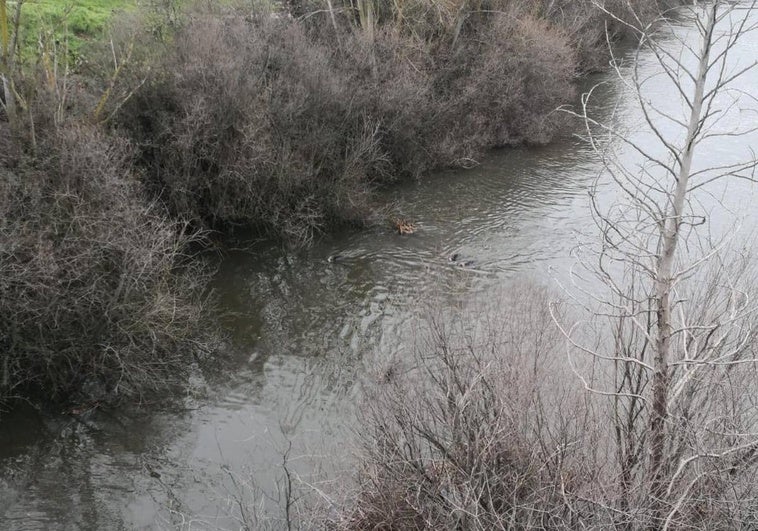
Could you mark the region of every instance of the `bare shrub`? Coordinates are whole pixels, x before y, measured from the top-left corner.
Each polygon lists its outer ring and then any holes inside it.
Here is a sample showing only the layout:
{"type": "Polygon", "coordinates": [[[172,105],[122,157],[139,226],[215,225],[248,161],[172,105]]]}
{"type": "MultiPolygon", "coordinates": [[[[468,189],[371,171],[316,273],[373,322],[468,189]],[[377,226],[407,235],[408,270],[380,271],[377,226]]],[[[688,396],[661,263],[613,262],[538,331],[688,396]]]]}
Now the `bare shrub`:
{"type": "MultiPolygon", "coordinates": [[[[543,0],[530,3],[533,7],[532,12],[538,14],[540,18],[549,21],[566,35],[571,46],[577,55],[578,72],[591,72],[607,69],[610,58],[608,47],[609,42],[637,37],[627,23],[647,25],[655,20],[661,13],[674,6],[685,3],[679,0],[608,0],[601,2],[594,0],[543,0]]],[[[522,2],[522,7],[531,2],[522,2]]]]}
{"type": "MultiPolygon", "coordinates": [[[[308,22],[321,31],[329,31],[329,27],[348,22],[370,36],[380,28],[392,28],[402,34],[443,49],[454,49],[466,33],[477,32],[488,19],[506,16],[516,20],[534,18],[549,24],[552,31],[558,30],[566,35],[578,59],[576,71],[587,72],[606,68],[608,61],[607,38],[618,40],[634,35],[625,23],[633,21],[646,24],[652,21],[665,9],[684,3],[680,0],[607,0],[603,2],[591,0],[405,0],[394,2],[381,2],[374,0],[349,1],[329,0],[325,10],[323,2],[316,0],[301,0],[287,4],[291,14],[308,22]],[[370,13],[371,17],[361,16],[370,13]]],[[[490,46],[497,41],[489,41],[490,46]]]]}
{"type": "Polygon", "coordinates": [[[240,16],[227,18],[199,17],[190,23],[176,36],[176,43],[162,70],[166,73],[155,80],[124,113],[124,123],[146,148],[144,158],[150,162],[151,184],[175,214],[191,216],[215,226],[238,223],[257,226],[296,241],[308,241],[316,230],[336,220],[358,220],[365,206],[365,188],[372,178],[383,173],[384,161],[376,140],[376,124],[351,109],[354,104],[350,88],[329,66],[329,50],[308,40],[299,26],[285,21],[250,21],[240,16]]]}
{"type": "Polygon", "coordinates": [[[558,120],[549,112],[573,96],[575,56],[560,31],[537,19],[494,14],[478,21],[476,27],[461,36],[459,45],[455,50],[440,48],[390,29],[378,30],[370,43],[362,33],[356,33],[346,47],[347,58],[340,60],[338,67],[345,71],[361,96],[361,108],[381,124],[381,146],[392,162],[393,174],[401,176],[417,176],[432,169],[449,166],[468,166],[490,148],[525,143],[541,143],[549,141],[558,126],[558,120]],[[356,78],[354,70],[364,64],[362,77],[356,78]]]}
{"type": "MultiPolygon", "coordinates": [[[[342,529],[658,529],[732,529],[750,527],[756,520],[756,453],[753,433],[756,420],[754,330],[738,326],[719,339],[711,333],[727,314],[741,316],[747,292],[729,310],[719,295],[724,271],[714,271],[695,293],[680,293],[687,307],[681,310],[703,325],[688,346],[700,359],[716,348],[727,347],[730,363],[675,368],[682,385],[672,405],[667,435],[664,500],[651,499],[646,481],[649,440],[644,434],[651,415],[644,403],[640,406],[631,384],[638,380],[643,393],[649,392],[650,376],[634,373],[628,363],[613,371],[589,356],[584,360],[564,352],[561,333],[552,326],[548,308],[549,294],[532,286],[508,287],[509,293],[482,309],[438,313],[425,325],[407,360],[398,359],[376,375],[365,396],[358,431],[359,441],[357,487],[327,526],[342,529]],[[662,501],[666,518],[660,521],[656,515],[662,501]],[[584,374],[581,381],[570,378],[574,370],[584,374]]],[[[644,338],[595,336],[593,326],[612,332],[602,317],[597,317],[586,336],[611,349],[615,346],[644,352],[644,338]]],[[[730,270],[730,281],[743,286],[749,271],[743,261],[730,270]]],[[[625,334],[635,331],[631,322],[611,333],[625,334]]],[[[623,350],[610,355],[623,357],[623,350]]]]}
{"type": "Polygon", "coordinates": [[[92,126],[72,123],[37,135],[37,156],[18,152],[18,145],[4,143],[3,150],[18,153],[14,160],[4,159],[0,172],[0,393],[0,403],[15,398],[55,402],[132,396],[180,381],[204,347],[201,309],[197,295],[206,278],[199,265],[192,265],[184,253],[195,237],[181,224],[168,222],[157,207],[146,202],[131,172],[132,151],[126,141],[107,136],[92,126]]]}
{"type": "Polygon", "coordinates": [[[119,114],[119,121],[143,149],[141,159],[148,165],[147,182],[173,213],[217,227],[232,224],[254,226],[291,240],[306,242],[330,224],[363,220],[370,206],[370,192],[378,184],[445,166],[468,165],[486,149],[497,146],[548,141],[557,123],[550,111],[572,98],[575,58],[566,36],[546,21],[527,16],[480,15],[463,34],[456,49],[411,35],[388,24],[369,33],[350,26],[337,28],[337,35],[308,19],[304,21],[226,11],[222,14],[202,11],[194,14],[178,32],[155,75],[119,114]]]}
{"type": "Polygon", "coordinates": [[[455,88],[450,96],[451,104],[456,106],[456,125],[463,128],[475,148],[520,144],[524,142],[543,143],[551,139],[556,127],[556,117],[551,114],[554,109],[574,96],[573,80],[576,74],[576,59],[565,35],[547,22],[522,14],[510,16],[498,15],[475,36],[462,38],[461,49],[453,56],[451,73],[446,80],[455,88]]]}
{"type": "Polygon", "coordinates": [[[400,361],[388,368],[367,395],[359,432],[363,439],[357,492],[335,526],[345,529],[491,529],[571,527],[583,517],[583,496],[589,497],[602,459],[596,439],[598,431],[593,412],[587,409],[581,393],[563,379],[561,358],[556,357],[560,336],[551,325],[545,292],[535,287],[517,288],[498,300],[500,310],[435,317],[407,364],[400,361]]]}

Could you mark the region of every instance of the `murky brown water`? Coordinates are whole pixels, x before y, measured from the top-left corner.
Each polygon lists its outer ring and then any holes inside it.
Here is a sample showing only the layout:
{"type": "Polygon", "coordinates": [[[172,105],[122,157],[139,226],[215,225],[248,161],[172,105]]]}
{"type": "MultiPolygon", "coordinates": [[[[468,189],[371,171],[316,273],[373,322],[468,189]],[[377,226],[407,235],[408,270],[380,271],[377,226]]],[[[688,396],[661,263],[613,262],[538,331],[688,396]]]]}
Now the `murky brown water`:
{"type": "MultiPolygon", "coordinates": [[[[220,267],[217,285],[225,310],[234,313],[221,323],[233,336],[224,373],[195,383],[177,405],[150,403],[121,411],[93,413],[79,421],[67,416],[42,418],[34,411],[18,411],[0,425],[0,529],[68,529],[239,528],[231,500],[238,493],[262,506],[260,511],[276,513],[277,502],[259,492],[275,493],[282,478],[281,457],[290,445],[290,466],[303,482],[317,482],[327,492],[351,473],[351,428],[363,378],[372,378],[394,357],[401,357],[414,333],[412,323],[430,301],[450,305],[486,298],[509,282],[537,281],[550,284],[552,277],[565,275],[578,234],[590,229],[587,191],[601,168],[587,144],[568,135],[545,147],[494,152],[474,170],[444,172],[392,191],[387,199],[394,202],[398,213],[415,221],[418,233],[404,238],[382,228],[327,237],[307,251],[291,252],[263,242],[246,251],[231,251],[220,267]],[[447,259],[455,252],[473,264],[461,268],[447,259]],[[330,264],[326,258],[337,253],[342,258],[330,264]]],[[[640,118],[630,97],[609,74],[587,82],[608,81],[595,102],[598,115],[633,129],[640,118]]],[[[758,220],[754,204],[755,184],[740,182],[720,189],[716,197],[736,198],[731,209],[746,216],[745,227],[758,220]]],[[[728,161],[746,154],[748,146],[758,147],[758,134],[747,138],[721,138],[707,150],[709,161],[728,161]]],[[[758,57],[758,35],[751,35],[738,50],[736,57],[750,61],[758,57]]],[[[740,80],[742,89],[757,95],[758,71],[740,80]]],[[[670,97],[667,87],[652,85],[650,95],[661,102],[670,97]]],[[[654,72],[654,63],[645,55],[640,67],[654,72]]],[[[728,217],[714,219],[715,228],[728,226],[728,217]]],[[[756,114],[741,116],[758,124],[756,114]]]]}

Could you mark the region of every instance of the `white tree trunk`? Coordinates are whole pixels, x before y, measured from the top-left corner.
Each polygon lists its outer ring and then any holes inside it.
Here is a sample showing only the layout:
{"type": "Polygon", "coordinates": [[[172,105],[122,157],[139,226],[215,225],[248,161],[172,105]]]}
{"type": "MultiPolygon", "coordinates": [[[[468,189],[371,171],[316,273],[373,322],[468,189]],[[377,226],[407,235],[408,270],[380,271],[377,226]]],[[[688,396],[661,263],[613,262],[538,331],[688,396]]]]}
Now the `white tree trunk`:
{"type": "Polygon", "coordinates": [[[662,486],[662,471],[665,440],[665,422],[668,415],[668,395],[669,383],[668,370],[671,359],[671,344],[673,331],[671,295],[674,281],[674,269],[677,247],[679,243],[682,215],[685,204],[697,139],[701,126],[704,97],[714,31],[719,3],[717,2],[710,6],[699,61],[691,107],[687,132],[681,154],[675,189],[670,199],[670,207],[665,210],[666,216],[661,222],[660,253],[656,270],[655,293],[657,308],[657,330],[653,382],[653,408],[651,423],[651,468],[653,491],[654,496],[660,496],[662,486]]]}

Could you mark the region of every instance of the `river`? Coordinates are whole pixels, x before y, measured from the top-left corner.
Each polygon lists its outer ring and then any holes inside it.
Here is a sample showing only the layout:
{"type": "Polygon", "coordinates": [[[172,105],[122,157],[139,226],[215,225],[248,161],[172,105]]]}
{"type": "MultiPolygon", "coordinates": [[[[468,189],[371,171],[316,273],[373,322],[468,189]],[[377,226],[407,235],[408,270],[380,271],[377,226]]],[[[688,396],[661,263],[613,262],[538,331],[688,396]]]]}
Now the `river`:
{"type": "MultiPolygon", "coordinates": [[[[239,528],[237,496],[261,514],[278,514],[277,486],[283,479],[283,454],[298,485],[326,492],[339,492],[353,472],[354,420],[363,382],[374,379],[395,359],[404,355],[430,305],[470,306],[515,283],[531,282],[554,286],[574,261],[570,252],[591,228],[588,193],[602,167],[587,143],[573,135],[583,133],[578,123],[548,146],[494,151],[474,169],[442,172],[390,190],[383,197],[392,212],[415,222],[416,234],[401,237],[385,226],[330,235],[306,250],[294,251],[266,242],[250,243],[246,250],[229,250],[223,258],[215,284],[224,315],[218,323],[230,336],[219,371],[193,381],[179,401],[147,402],[114,411],[95,411],[81,417],[41,415],[32,410],[17,410],[0,424],[0,530],[180,528],[185,529],[239,528]]],[[[583,80],[583,90],[603,81],[592,106],[593,115],[634,131],[641,118],[630,91],[610,72],[583,80]]],[[[754,182],[720,184],[715,194],[748,228],[757,221],[754,182]]],[[[758,133],[743,137],[721,137],[707,149],[709,163],[745,156],[748,146],[758,147],[758,133]]],[[[752,34],[734,52],[735,59],[751,61],[758,57],[758,34],[752,34]]],[[[663,80],[651,81],[646,94],[655,101],[665,102],[672,96],[663,80]]],[[[739,86],[756,96],[758,71],[740,78],[739,86]]],[[[638,63],[643,72],[656,72],[656,65],[648,53],[638,63]]],[[[730,227],[731,217],[720,214],[714,218],[715,229],[730,227]]],[[[758,115],[735,110],[737,119],[758,121],[758,115]]],[[[627,50],[625,72],[629,73],[631,52],[627,50]]],[[[683,36],[691,27],[685,24],[677,30],[683,36]]],[[[612,201],[613,191],[607,190],[604,201],[612,201]]]]}

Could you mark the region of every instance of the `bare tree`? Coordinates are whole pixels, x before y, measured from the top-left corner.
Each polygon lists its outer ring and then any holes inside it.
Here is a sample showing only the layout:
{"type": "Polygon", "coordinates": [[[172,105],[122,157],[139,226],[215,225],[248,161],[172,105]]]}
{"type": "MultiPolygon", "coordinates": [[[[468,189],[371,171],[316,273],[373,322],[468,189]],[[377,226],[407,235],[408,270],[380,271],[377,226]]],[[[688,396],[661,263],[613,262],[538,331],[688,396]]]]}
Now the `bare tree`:
{"type": "Polygon", "coordinates": [[[581,396],[566,379],[562,357],[558,356],[563,338],[553,325],[548,309],[548,291],[523,280],[509,284],[502,294],[492,293],[490,304],[445,310],[435,309],[425,317],[409,349],[388,364],[365,389],[368,396],[359,415],[359,474],[348,504],[326,527],[332,529],[458,529],[462,530],[521,529],[575,529],[582,526],[586,504],[575,495],[593,486],[593,435],[598,427],[581,396]]]}
{"type": "Polygon", "coordinates": [[[618,522],[633,528],[707,527],[711,523],[729,527],[730,518],[741,522],[754,507],[752,486],[758,457],[758,405],[755,400],[757,359],[753,344],[756,337],[755,304],[750,295],[750,257],[734,254],[728,238],[714,241],[704,197],[717,181],[729,178],[753,180],[757,163],[753,155],[743,162],[709,165],[703,155],[712,139],[746,135],[754,129],[729,125],[729,117],[741,111],[738,101],[756,98],[738,87],[738,81],[756,65],[755,59],[740,65],[732,55],[739,43],[758,23],[754,2],[696,2],[685,11],[698,38],[678,28],[665,17],[648,26],[616,20],[632,26],[640,38],[631,77],[614,57],[613,65],[633,94],[645,125],[644,140],[593,119],[589,110],[593,90],[583,98],[581,113],[590,141],[622,199],[607,207],[599,183],[591,194],[593,216],[601,236],[597,245],[583,246],[578,254],[583,271],[592,273],[594,285],[577,273],[572,290],[575,301],[581,301],[590,318],[571,327],[559,322],[567,338],[572,366],[591,395],[607,398],[613,421],[614,472],[616,490],[612,492],[618,522]],[[655,103],[648,97],[649,83],[665,80],[671,97],[655,103]],[[655,75],[640,67],[642,51],[655,58],[655,75]],[[639,164],[628,163],[621,153],[633,152],[639,164]],[[596,334],[601,327],[602,341],[588,339],[589,328],[596,334]]]}

